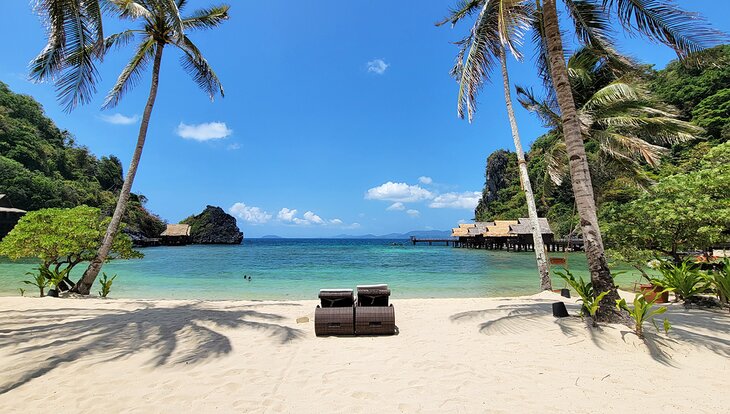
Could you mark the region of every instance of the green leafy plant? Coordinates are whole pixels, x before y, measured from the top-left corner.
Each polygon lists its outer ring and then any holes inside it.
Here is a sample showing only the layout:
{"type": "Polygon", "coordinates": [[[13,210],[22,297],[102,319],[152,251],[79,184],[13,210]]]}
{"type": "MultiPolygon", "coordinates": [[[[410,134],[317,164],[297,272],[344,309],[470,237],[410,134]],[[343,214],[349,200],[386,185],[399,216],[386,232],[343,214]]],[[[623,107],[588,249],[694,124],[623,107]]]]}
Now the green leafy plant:
{"type": "Polygon", "coordinates": [[[710,283],[705,274],[698,269],[696,265],[688,260],[684,260],[679,265],[669,262],[663,262],[659,268],[662,277],[652,279],[652,283],[666,290],[674,291],[677,300],[683,300],[686,307],[694,297],[708,291],[710,287],[710,283]]]}
{"type": "Polygon", "coordinates": [[[591,281],[586,282],[579,275],[577,279],[569,270],[565,269],[562,271],[555,271],[555,274],[564,280],[567,284],[573,288],[580,297],[582,302],[581,313],[581,317],[587,314],[591,316],[593,322],[593,326],[596,326],[595,319],[595,315],[600,305],[600,301],[610,292],[602,292],[596,296],[594,296],[594,291],[591,281]]]}
{"type": "Polygon", "coordinates": [[[17,289],[19,290],[19,292],[21,295],[23,297],[25,293],[25,289],[21,288],[17,289]]]}
{"type": "MultiPolygon", "coordinates": [[[[656,308],[654,306],[656,298],[648,302],[643,294],[636,294],[633,303],[633,308],[629,308],[625,299],[616,300],[616,305],[617,309],[626,311],[635,322],[634,331],[639,338],[644,338],[643,329],[644,322],[651,320],[658,332],[659,328],[656,324],[654,317],[662,314],[666,312],[667,308],[663,306],[656,308]]],[[[666,317],[663,322],[663,328],[666,334],[672,326],[666,317]]]]}
{"type": "Polygon", "coordinates": [[[712,285],[721,302],[726,304],[730,304],[730,259],[725,258],[719,269],[709,274],[708,275],[708,279],[712,285]]]}
{"type": "Polygon", "coordinates": [[[44,268],[39,267],[37,272],[26,272],[26,275],[32,278],[29,280],[24,280],[23,283],[33,286],[39,289],[39,296],[44,298],[45,294],[45,289],[48,285],[49,281],[46,277],[45,273],[40,269],[44,268]]]}
{"type": "Polygon", "coordinates": [[[102,298],[106,298],[110,292],[111,288],[112,285],[114,280],[117,276],[116,274],[110,278],[108,278],[107,274],[103,271],[103,276],[100,280],[101,287],[101,291],[98,292],[99,294],[102,298]]]}

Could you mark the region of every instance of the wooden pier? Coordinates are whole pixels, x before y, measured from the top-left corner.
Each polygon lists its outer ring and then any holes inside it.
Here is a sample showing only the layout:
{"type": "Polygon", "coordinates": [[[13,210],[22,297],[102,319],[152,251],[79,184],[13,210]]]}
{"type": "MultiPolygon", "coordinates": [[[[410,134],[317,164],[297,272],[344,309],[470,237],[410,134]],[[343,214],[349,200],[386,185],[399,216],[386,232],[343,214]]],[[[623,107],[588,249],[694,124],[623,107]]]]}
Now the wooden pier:
{"type": "Polygon", "coordinates": [[[430,246],[435,243],[438,245],[443,244],[446,246],[452,246],[456,247],[456,243],[458,243],[458,239],[454,238],[428,238],[420,239],[414,236],[411,236],[411,241],[414,246],[420,243],[426,243],[430,246]]]}

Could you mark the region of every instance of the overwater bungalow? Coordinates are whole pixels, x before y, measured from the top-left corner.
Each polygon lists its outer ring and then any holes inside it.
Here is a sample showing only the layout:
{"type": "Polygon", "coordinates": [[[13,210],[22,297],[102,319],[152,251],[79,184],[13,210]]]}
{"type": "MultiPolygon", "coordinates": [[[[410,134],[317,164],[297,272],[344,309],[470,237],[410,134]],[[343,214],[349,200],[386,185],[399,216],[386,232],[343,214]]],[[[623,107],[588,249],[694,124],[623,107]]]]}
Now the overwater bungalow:
{"type": "Polygon", "coordinates": [[[188,245],[191,241],[190,233],[191,231],[190,225],[186,224],[168,224],[166,229],[161,233],[160,238],[160,244],[170,246],[181,245],[188,245]]]}
{"type": "Polygon", "coordinates": [[[0,239],[4,238],[14,227],[22,216],[27,212],[20,209],[14,208],[8,196],[4,194],[0,194],[0,239]]]}
{"type": "MultiPolygon", "coordinates": [[[[520,218],[516,220],[497,220],[489,222],[478,222],[466,224],[461,224],[456,228],[452,228],[452,237],[457,237],[459,241],[454,244],[459,247],[492,249],[520,251],[534,250],[534,244],[530,221],[528,218],[520,218]]],[[[539,218],[539,225],[546,246],[553,246],[553,233],[547,219],[539,218]]]]}

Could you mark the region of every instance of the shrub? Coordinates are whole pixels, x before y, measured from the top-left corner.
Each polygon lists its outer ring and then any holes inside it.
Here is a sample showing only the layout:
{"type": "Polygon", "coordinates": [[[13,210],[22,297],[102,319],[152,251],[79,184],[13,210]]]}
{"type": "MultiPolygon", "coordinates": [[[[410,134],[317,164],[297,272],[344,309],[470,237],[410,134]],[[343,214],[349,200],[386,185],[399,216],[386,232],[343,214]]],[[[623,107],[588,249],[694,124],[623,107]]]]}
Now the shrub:
{"type": "Polygon", "coordinates": [[[652,283],[663,288],[673,290],[678,300],[683,300],[687,306],[694,297],[709,290],[710,284],[705,274],[699,270],[695,264],[686,260],[677,265],[670,262],[665,262],[659,267],[662,277],[652,279],[652,283]]]}
{"type": "Polygon", "coordinates": [[[730,259],[725,258],[719,269],[711,273],[708,277],[721,302],[726,304],[730,303],[730,259]]]}

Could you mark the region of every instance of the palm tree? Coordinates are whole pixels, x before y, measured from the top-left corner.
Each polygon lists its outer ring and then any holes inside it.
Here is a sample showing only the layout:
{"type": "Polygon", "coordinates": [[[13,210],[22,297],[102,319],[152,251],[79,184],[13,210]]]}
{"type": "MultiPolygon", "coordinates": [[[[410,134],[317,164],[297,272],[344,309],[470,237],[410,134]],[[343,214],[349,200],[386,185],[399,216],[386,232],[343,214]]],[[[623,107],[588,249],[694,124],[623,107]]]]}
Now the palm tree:
{"type": "MultiPolygon", "coordinates": [[[[571,180],[593,287],[596,295],[607,292],[597,313],[597,319],[604,321],[616,320],[618,316],[614,309],[618,294],[608,267],[598,221],[589,167],[584,146],[581,125],[572,91],[565,59],[561,30],[557,13],[556,0],[537,0],[536,36],[541,50],[539,67],[543,70],[544,78],[550,80],[561,114],[562,130],[569,162],[571,180]]],[[[697,15],[685,12],[667,0],[562,0],[575,27],[576,35],[584,44],[608,55],[616,55],[610,43],[609,18],[614,16],[626,30],[635,31],[651,39],[667,45],[674,49],[681,59],[686,59],[689,55],[710,45],[721,37],[702,22],[697,15]]]]}
{"type": "MultiPolygon", "coordinates": [[[[146,7],[139,8],[136,3],[125,0],[38,0],[35,8],[46,28],[47,45],[30,64],[31,79],[38,82],[53,80],[56,84],[58,97],[68,113],[80,104],[88,103],[96,91],[96,84],[99,79],[95,61],[103,58],[105,51],[102,13],[106,12],[121,17],[140,17],[146,7]]],[[[143,1],[148,6],[154,3],[163,4],[168,11],[171,25],[177,28],[178,32],[182,33],[182,19],[179,14],[178,3],[184,4],[185,1],[173,0],[143,1]]]]}
{"type": "MultiPolygon", "coordinates": [[[[638,69],[616,70],[609,59],[588,48],[582,48],[568,59],[568,72],[584,142],[592,141],[598,150],[599,159],[604,167],[619,164],[614,173],[621,174],[640,187],[646,187],[650,182],[639,168],[641,161],[655,168],[670,151],[664,146],[693,140],[704,130],[687,122],[678,119],[679,115],[677,110],[652,98],[644,87],[638,69]]],[[[568,162],[559,109],[555,100],[536,98],[532,91],[517,86],[518,101],[528,110],[536,114],[551,131],[546,137],[546,145],[542,147],[541,155],[545,160],[546,174],[554,184],[560,185],[565,177],[568,162]]]]}
{"type": "Polygon", "coordinates": [[[462,2],[440,25],[450,22],[454,25],[463,18],[480,11],[469,35],[458,43],[461,48],[452,73],[460,84],[457,108],[458,115],[463,118],[466,110],[470,123],[476,108],[476,96],[483,83],[489,79],[491,70],[498,60],[501,70],[506,106],[517,157],[521,184],[526,198],[540,280],[541,289],[546,290],[552,289],[545,249],[534,197],[512,103],[506,57],[506,47],[517,59],[522,58],[516,46],[520,39],[523,31],[529,27],[531,13],[522,0],[480,0],[462,2]]]}
{"type": "MultiPolygon", "coordinates": [[[[158,89],[160,66],[165,46],[172,45],[183,52],[183,66],[192,76],[194,80],[212,99],[219,93],[223,96],[224,92],[217,76],[195,44],[188,37],[185,31],[214,28],[227,19],[229,6],[223,5],[197,11],[188,17],[179,19],[179,10],[184,8],[186,0],[121,0],[104,3],[113,8],[121,18],[141,21],[140,29],[128,30],[106,37],[100,46],[89,40],[71,40],[70,46],[56,39],[65,31],[60,29],[49,34],[49,44],[57,47],[45,48],[33,69],[42,80],[47,72],[34,70],[46,68],[51,71],[62,71],[59,93],[61,98],[71,108],[88,100],[93,90],[96,73],[91,61],[92,56],[102,56],[113,47],[122,47],[135,39],[139,40],[134,55],[122,72],[104,101],[104,108],[111,108],[117,105],[125,94],[138,83],[142,73],[152,61],[152,80],[148,99],[144,110],[134,153],[111,220],[97,255],[91,262],[74,289],[77,293],[88,294],[92,285],[108,256],[114,237],[118,231],[125,211],[146,138],[148,128],[158,89]],[[60,63],[54,63],[54,59],[60,59],[60,63]]],[[[87,33],[78,23],[67,23],[81,34],[87,33]]],[[[66,16],[76,9],[68,5],[60,14],[66,16]]],[[[64,3],[87,5],[91,2],[75,0],[64,3]]],[[[54,15],[49,10],[45,16],[54,15]]]]}

